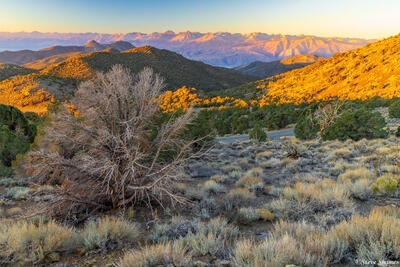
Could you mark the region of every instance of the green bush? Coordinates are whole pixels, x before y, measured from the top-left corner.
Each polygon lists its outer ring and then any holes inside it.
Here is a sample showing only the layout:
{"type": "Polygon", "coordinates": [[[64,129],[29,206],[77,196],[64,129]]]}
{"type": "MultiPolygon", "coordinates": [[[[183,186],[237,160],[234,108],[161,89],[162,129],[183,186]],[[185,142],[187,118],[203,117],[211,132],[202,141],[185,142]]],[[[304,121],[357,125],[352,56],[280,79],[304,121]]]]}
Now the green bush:
{"type": "Polygon", "coordinates": [[[327,128],[322,135],[323,140],[332,140],[336,139],[343,140],[349,139],[358,140],[365,138],[369,139],[372,138],[382,138],[387,136],[388,132],[383,129],[386,125],[385,120],[380,113],[376,112],[372,112],[365,108],[361,108],[356,110],[346,110],[336,119],[334,123],[327,128]]]}
{"type": "Polygon", "coordinates": [[[397,130],[395,134],[397,137],[400,137],[400,125],[397,129],[397,130]]]}
{"type": "Polygon", "coordinates": [[[371,187],[374,192],[374,193],[387,194],[393,194],[397,189],[398,183],[393,177],[387,176],[383,176],[379,178],[378,178],[376,182],[371,185],[371,187]]]}
{"type": "Polygon", "coordinates": [[[250,132],[249,134],[249,138],[254,140],[261,141],[261,142],[266,140],[267,136],[265,132],[257,122],[254,127],[250,132]]]}
{"type": "Polygon", "coordinates": [[[312,139],[317,136],[317,134],[319,131],[319,125],[314,121],[310,115],[305,115],[301,117],[297,121],[294,132],[296,137],[303,140],[312,139]]]}
{"type": "Polygon", "coordinates": [[[0,176],[11,176],[13,172],[11,168],[12,161],[15,159],[18,154],[24,153],[28,150],[36,135],[36,127],[40,120],[37,115],[29,114],[26,116],[20,111],[12,106],[0,105],[0,176]]]}
{"type": "Polygon", "coordinates": [[[211,127],[208,115],[206,111],[201,111],[186,128],[182,135],[185,140],[198,140],[193,144],[195,149],[198,149],[205,146],[212,144],[215,137],[215,130],[211,127]]]}
{"type": "Polygon", "coordinates": [[[400,100],[396,100],[398,101],[395,101],[390,105],[388,109],[390,119],[391,118],[400,118],[400,100]]]}

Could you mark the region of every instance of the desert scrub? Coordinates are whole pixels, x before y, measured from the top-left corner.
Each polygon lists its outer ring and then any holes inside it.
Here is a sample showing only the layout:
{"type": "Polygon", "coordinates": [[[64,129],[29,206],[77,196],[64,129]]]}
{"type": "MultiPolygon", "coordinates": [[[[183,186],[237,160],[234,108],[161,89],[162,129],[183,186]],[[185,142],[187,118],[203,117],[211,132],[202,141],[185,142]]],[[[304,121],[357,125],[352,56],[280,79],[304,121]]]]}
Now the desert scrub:
{"type": "Polygon", "coordinates": [[[263,173],[263,169],[259,167],[254,167],[256,168],[252,168],[246,172],[246,176],[261,176],[263,173]]]}
{"type": "Polygon", "coordinates": [[[187,247],[193,256],[214,256],[225,258],[230,254],[230,246],[237,238],[239,234],[239,230],[236,226],[230,225],[224,218],[218,217],[209,221],[209,222],[200,224],[196,232],[197,233],[190,233],[185,237],[179,240],[183,245],[185,247],[187,247]]]}
{"type": "Polygon", "coordinates": [[[351,197],[362,200],[366,200],[370,199],[373,195],[373,189],[372,191],[371,186],[372,180],[370,179],[363,178],[353,181],[348,180],[343,182],[343,186],[349,193],[351,197]]]}
{"type": "Polygon", "coordinates": [[[265,159],[263,158],[269,158],[273,156],[274,154],[273,152],[269,150],[265,150],[265,151],[257,153],[256,156],[257,159],[261,158],[265,159]]]}
{"type": "Polygon", "coordinates": [[[7,197],[11,198],[16,200],[27,199],[29,198],[32,192],[32,190],[26,187],[21,187],[17,186],[12,188],[7,191],[7,197]]]}
{"type": "Polygon", "coordinates": [[[156,223],[152,232],[152,233],[147,236],[147,240],[157,243],[168,242],[166,241],[174,240],[185,237],[188,233],[193,232],[194,234],[198,230],[200,222],[197,220],[186,220],[180,217],[172,217],[170,223],[156,223]]]}
{"type": "Polygon", "coordinates": [[[237,266],[248,266],[275,267],[293,264],[299,266],[307,266],[311,267],[318,266],[325,266],[340,262],[347,253],[347,244],[328,235],[321,229],[309,224],[303,223],[289,223],[281,221],[274,225],[274,229],[271,231],[271,235],[260,243],[249,240],[244,240],[237,242],[234,250],[233,261],[237,266]]]}
{"type": "Polygon", "coordinates": [[[333,176],[337,176],[343,173],[348,169],[352,169],[356,168],[356,166],[347,162],[342,159],[337,160],[339,161],[335,161],[334,160],[335,164],[332,168],[329,169],[329,174],[333,176]]]}
{"type": "Polygon", "coordinates": [[[349,221],[344,221],[330,230],[328,234],[335,238],[344,242],[348,245],[348,252],[353,253],[354,258],[361,260],[369,260],[378,261],[383,258],[386,259],[396,260],[400,259],[400,223],[399,219],[400,213],[399,209],[394,207],[374,207],[369,216],[366,217],[358,215],[353,216],[349,221]]]}
{"type": "Polygon", "coordinates": [[[104,251],[120,248],[127,244],[136,242],[140,232],[138,225],[121,218],[107,216],[99,219],[87,222],[83,230],[80,234],[81,241],[84,248],[88,250],[95,249],[100,249],[104,251]]]}
{"type": "Polygon", "coordinates": [[[218,175],[213,175],[211,178],[211,180],[213,180],[219,183],[224,183],[228,182],[231,178],[229,175],[225,174],[216,174],[218,175]]]}
{"type": "Polygon", "coordinates": [[[351,210],[353,205],[349,198],[349,194],[345,187],[331,179],[323,179],[313,183],[308,183],[298,182],[292,187],[285,187],[279,194],[279,199],[272,200],[264,205],[265,209],[272,211],[278,218],[294,220],[297,221],[306,217],[317,216],[318,213],[325,212],[329,210],[340,209],[347,209],[351,210]]]}
{"type": "Polygon", "coordinates": [[[376,180],[376,182],[371,185],[372,190],[377,194],[386,194],[391,195],[395,193],[397,189],[398,184],[398,180],[393,177],[394,176],[389,175],[385,175],[380,177],[376,180]]]}
{"type": "Polygon", "coordinates": [[[380,171],[384,173],[397,174],[399,174],[400,173],[400,169],[399,166],[396,165],[384,164],[380,166],[380,171]]]}
{"type": "Polygon", "coordinates": [[[187,248],[183,246],[181,242],[169,242],[165,243],[142,247],[141,249],[125,254],[122,258],[117,264],[118,267],[147,267],[168,266],[172,266],[183,267],[190,266],[191,261],[191,255],[187,252],[187,248]]]}
{"type": "Polygon", "coordinates": [[[274,219],[274,214],[266,209],[262,208],[258,209],[251,207],[248,208],[240,208],[237,213],[236,218],[236,220],[240,223],[245,224],[249,224],[255,221],[262,220],[266,221],[270,221],[274,219]]]}
{"type": "Polygon", "coordinates": [[[361,167],[346,170],[345,172],[338,177],[339,181],[344,181],[349,180],[353,181],[361,179],[366,179],[371,180],[375,178],[375,176],[373,172],[372,173],[369,169],[359,166],[361,167]]]}
{"type": "Polygon", "coordinates": [[[255,190],[259,189],[264,187],[264,182],[262,178],[254,176],[245,176],[241,178],[236,182],[236,186],[239,187],[243,188],[247,188],[252,191],[255,190]]]}
{"type": "Polygon", "coordinates": [[[349,149],[345,148],[338,148],[329,153],[329,154],[328,158],[330,159],[347,158],[351,157],[352,153],[349,149]]]}
{"type": "Polygon", "coordinates": [[[288,235],[284,235],[283,237],[267,237],[262,243],[258,244],[253,241],[247,240],[243,240],[236,243],[234,250],[233,262],[234,262],[236,266],[247,266],[270,267],[291,266],[289,265],[302,266],[324,266],[326,260],[320,262],[303,248],[304,247],[294,238],[288,235]]]}
{"type": "Polygon", "coordinates": [[[252,201],[256,198],[255,194],[249,191],[249,189],[245,188],[234,188],[236,189],[231,189],[227,195],[226,193],[225,200],[225,210],[229,210],[235,207],[239,207],[240,206],[248,203],[252,201]]]}
{"type": "Polygon", "coordinates": [[[201,188],[202,194],[203,192],[203,197],[206,198],[210,196],[219,194],[220,193],[224,193],[227,191],[225,187],[223,185],[219,184],[214,180],[210,180],[212,179],[208,180],[207,180],[201,188]]]}
{"type": "Polygon", "coordinates": [[[261,214],[259,213],[257,209],[250,207],[248,208],[240,208],[237,213],[236,217],[236,221],[239,223],[244,224],[249,224],[260,219],[261,218],[261,214]]]}
{"type": "Polygon", "coordinates": [[[66,252],[70,251],[78,246],[78,238],[76,233],[73,228],[61,225],[51,220],[47,222],[40,220],[37,222],[20,221],[11,223],[0,223],[0,244],[3,249],[0,252],[1,258],[11,263],[35,264],[44,260],[47,255],[53,252],[66,252]]]}

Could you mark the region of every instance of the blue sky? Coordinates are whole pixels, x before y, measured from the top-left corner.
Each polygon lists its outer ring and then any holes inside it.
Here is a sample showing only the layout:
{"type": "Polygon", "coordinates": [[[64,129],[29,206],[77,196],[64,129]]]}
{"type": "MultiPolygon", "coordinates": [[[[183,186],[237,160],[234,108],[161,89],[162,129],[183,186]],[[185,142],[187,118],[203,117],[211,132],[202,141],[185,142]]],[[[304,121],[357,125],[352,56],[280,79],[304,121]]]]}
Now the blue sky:
{"type": "Polygon", "coordinates": [[[98,0],[0,0],[0,31],[83,32],[123,33],[136,31],[147,32],[173,30],[178,32],[187,30],[205,32],[225,31],[246,33],[253,32],[279,33],[286,34],[309,34],[323,36],[332,36],[378,38],[387,37],[400,32],[400,1],[396,0],[253,0],[161,0],[130,1],[114,0],[109,1],[98,0]]]}

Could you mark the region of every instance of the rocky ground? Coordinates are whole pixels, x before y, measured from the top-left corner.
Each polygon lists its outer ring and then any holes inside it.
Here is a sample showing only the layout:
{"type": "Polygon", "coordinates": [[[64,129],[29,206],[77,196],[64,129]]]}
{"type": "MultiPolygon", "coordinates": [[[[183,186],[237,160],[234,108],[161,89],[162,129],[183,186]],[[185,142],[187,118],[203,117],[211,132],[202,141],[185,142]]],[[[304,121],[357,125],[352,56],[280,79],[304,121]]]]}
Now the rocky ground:
{"type": "MultiPolygon", "coordinates": [[[[189,163],[184,178],[176,187],[176,192],[185,196],[189,204],[165,210],[151,210],[146,209],[116,215],[140,229],[134,241],[115,246],[106,245],[107,249],[95,246],[66,253],[58,251],[47,253],[39,263],[51,266],[110,266],[118,262],[122,266],[158,266],[144,263],[150,254],[170,256],[176,266],[284,266],[291,263],[300,266],[318,266],[352,264],[357,260],[398,260],[400,255],[392,246],[400,239],[389,234],[384,235],[386,247],[374,239],[367,241],[351,241],[352,233],[340,233],[343,243],[330,245],[328,254],[325,242],[310,250],[310,240],[301,238],[297,232],[302,231],[312,236],[321,235],[320,239],[338,237],[338,232],[345,223],[351,224],[363,217],[367,224],[372,220],[371,214],[383,214],[387,216],[386,209],[391,209],[391,214],[397,218],[395,222],[400,225],[400,196],[398,188],[400,173],[400,139],[392,136],[383,139],[339,142],[315,140],[303,142],[293,137],[284,137],[259,143],[251,141],[231,143],[218,143],[203,156],[189,163]],[[299,248],[302,256],[278,246],[285,246],[288,238],[299,248]],[[336,259],[332,258],[332,251],[340,252],[336,259]],[[295,233],[282,235],[290,229],[296,229],[295,233]],[[179,247],[181,255],[173,249],[179,247]]],[[[2,178],[0,182],[0,215],[4,222],[15,221],[28,214],[33,205],[52,200],[52,187],[29,184],[23,179],[2,178]]],[[[357,235],[371,236],[376,233],[361,232],[357,235]]],[[[0,228],[0,241],[5,232],[0,228]]],[[[374,231],[382,227],[377,224],[374,231]]],[[[348,224],[345,229],[353,229],[348,224]]]]}

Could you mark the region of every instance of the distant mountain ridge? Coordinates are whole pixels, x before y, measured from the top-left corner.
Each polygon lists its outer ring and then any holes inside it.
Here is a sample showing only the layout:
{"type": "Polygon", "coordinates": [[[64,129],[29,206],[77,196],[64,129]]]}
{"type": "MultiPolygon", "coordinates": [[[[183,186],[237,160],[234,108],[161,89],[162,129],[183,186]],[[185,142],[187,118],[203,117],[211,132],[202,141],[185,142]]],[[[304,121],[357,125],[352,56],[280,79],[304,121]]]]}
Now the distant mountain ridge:
{"type": "Polygon", "coordinates": [[[128,50],[134,48],[134,47],[131,43],[123,41],[118,41],[108,44],[101,44],[93,40],[82,46],[61,46],[59,45],[46,48],[36,51],[28,50],[12,51],[8,51],[0,52],[0,63],[6,63],[11,64],[22,65],[26,64],[25,67],[33,68],[38,69],[42,68],[46,66],[45,62],[49,61],[51,65],[52,64],[60,62],[72,56],[108,49],[114,49],[120,51],[128,50]],[[56,56],[60,56],[59,58],[56,56]]]}
{"type": "Polygon", "coordinates": [[[157,32],[149,34],[137,32],[122,34],[76,33],[42,33],[38,32],[26,33],[14,33],[0,32],[0,47],[7,49],[38,49],[55,45],[76,45],[81,46],[91,40],[101,43],[110,43],[118,41],[126,41],[136,46],[150,45],[162,49],[167,49],[178,53],[190,59],[197,60],[216,66],[232,67],[250,63],[254,61],[263,61],[268,62],[303,54],[312,54],[328,58],[337,52],[343,52],[361,47],[372,41],[358,38],[330,38],[313,36],[254,33],[246,34],[222,32],[213,33],[185,32],[176,33],[172,31],[161,33],[157,32]]]}
{"type": "Polygon", "coordinates": [[[313,55],[300,55],[276,61],[268,62],[257,61],[247,64],[232,68],[243,73],[250,75],[256,76],[261,78],[265,78],[281,74],[295,69],[304,67],[311,64],[323,59],[324,58],[313,55]]]}

